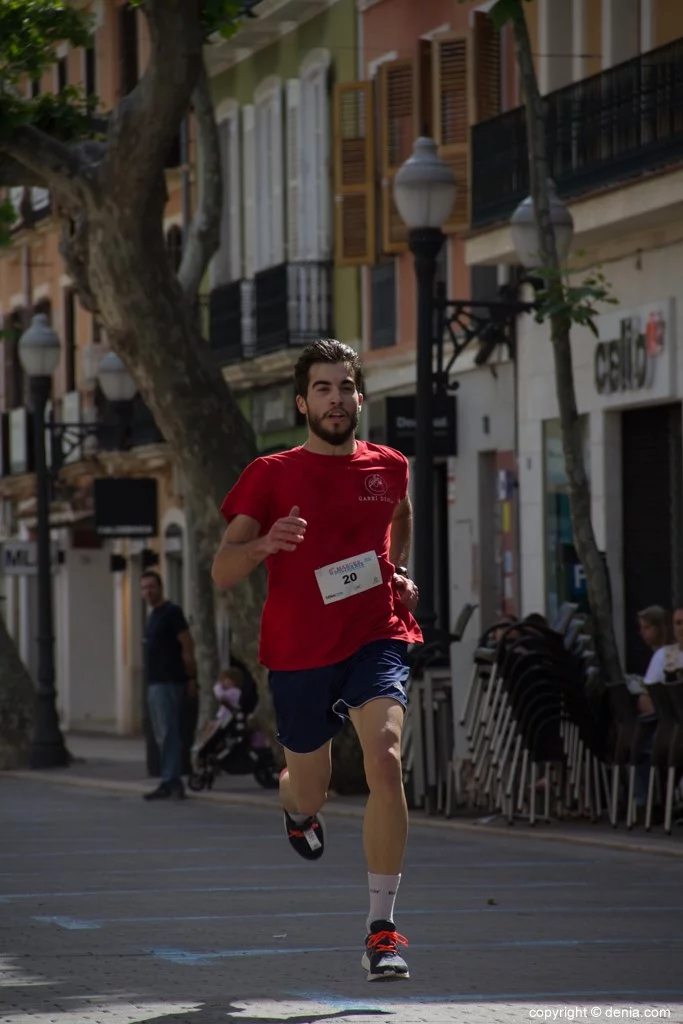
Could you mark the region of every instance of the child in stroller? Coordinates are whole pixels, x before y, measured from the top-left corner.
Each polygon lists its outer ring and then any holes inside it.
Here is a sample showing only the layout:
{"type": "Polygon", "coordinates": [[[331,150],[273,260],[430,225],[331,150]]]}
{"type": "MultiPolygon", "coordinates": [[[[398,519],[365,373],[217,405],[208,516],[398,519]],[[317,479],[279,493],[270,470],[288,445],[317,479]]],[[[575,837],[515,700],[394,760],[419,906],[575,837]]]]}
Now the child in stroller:
{"type": "Polygon", "coordinates": [[[263,733],[249,725],[248,718],[258,705],[258,693],[254,680],[244,665],[233,658],[231,667],[222,671],[213,691],[219,705],[215,719],[207,724],[199,741],[193,749],[193,770],[188,779],[188,787],[194,791],[212,788],[216,776],[221,770],[229,774],[253,774],[257,782],[265,788],[275,788],[278,784],[278,776],[272,752],[263,733]]]}

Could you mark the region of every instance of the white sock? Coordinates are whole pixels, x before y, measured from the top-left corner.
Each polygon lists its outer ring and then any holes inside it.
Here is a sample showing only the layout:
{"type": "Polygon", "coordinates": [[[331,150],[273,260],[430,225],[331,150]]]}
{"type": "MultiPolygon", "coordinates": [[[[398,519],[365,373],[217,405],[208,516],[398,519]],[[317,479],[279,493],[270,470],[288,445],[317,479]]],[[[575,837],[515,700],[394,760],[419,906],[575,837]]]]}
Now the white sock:
{"type": "Polygon", "coordinates": [[[372,923],[379,920],[384,920],[393,922],[393,918],[395,901],[401,878],[401,874],[391,875],[384,875],[368,873],[368,877],[370,900],[370,909],[367,921],[368,933],[372,923]]]}
{"type": "Polygon", "coordinates": [[[287,812],[291,820],[296,824],[301,824],[310,819],[310,815],[300,814],[297,813],[295,814],[287,812]]]}

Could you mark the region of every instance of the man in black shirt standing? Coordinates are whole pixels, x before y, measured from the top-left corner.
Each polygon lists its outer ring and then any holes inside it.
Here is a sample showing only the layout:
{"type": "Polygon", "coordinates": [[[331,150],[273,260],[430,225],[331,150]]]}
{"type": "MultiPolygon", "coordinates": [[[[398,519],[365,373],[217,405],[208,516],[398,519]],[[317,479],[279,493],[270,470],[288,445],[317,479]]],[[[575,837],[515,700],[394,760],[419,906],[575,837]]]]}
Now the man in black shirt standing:
{"type": "Polygon", "coordinates": [[[143,574],[141,581],[142,594],[150,609],[144,633],[145,667],[148,706],[152,728],[159,749],[161,762],[161,782],[158,788],[144,796],[147,801],[172,798],[182,799],[185,795],[182,779],[182,715],[186,691],[196,690],[196,671],[193,641],[182,609],[164,598],[162,580],[157,572],[148,571],[143,574]]]}

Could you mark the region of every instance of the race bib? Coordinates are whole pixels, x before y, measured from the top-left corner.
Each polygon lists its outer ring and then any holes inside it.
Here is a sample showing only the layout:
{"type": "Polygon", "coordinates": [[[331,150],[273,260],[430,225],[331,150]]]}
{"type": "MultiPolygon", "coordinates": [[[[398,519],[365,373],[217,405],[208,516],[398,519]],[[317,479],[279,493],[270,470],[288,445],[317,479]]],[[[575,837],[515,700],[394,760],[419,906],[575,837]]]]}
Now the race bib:
{"type": "Polygon", "coordinates": [[[382,578],[376,551],[370,551],[363,554],[330,564],[315,571],[316,579],[325,605],[341,601],[382,584],[382,578]]]}

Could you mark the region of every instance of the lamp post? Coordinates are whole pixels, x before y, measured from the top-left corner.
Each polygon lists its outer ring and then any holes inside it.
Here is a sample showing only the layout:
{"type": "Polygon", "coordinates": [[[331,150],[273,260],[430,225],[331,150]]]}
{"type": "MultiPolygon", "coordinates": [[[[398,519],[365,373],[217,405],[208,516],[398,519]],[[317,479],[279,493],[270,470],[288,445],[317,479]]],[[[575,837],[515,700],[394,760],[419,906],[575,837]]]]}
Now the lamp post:
{"type": "Polygon", "coordinates": [[[438,155],[435,141],[422,136],[415,141],[413,154],[397,172],[394,183],[394,197],[399,213],[409,229],[408,244],[413,255],[417,284],[417,362],[414,490],[415,520],[414,565],[420,596],[418,615],[426,644],[436,643],[437,639],[434,585],[434,496],[433,463],[434,446],[433,423],[434,385],[433,363],[436,261],[444,239],[442,228],[453,207],[456,190],[454,173],[438,155]]]}
{"type": "MultiPolygon", "coordinates": [[[[68,764],[70,759],[60,729],[56,705],[49,509],[49,483],[45,445],[46,424],[45,409],[51,393],[51,378],[60,360],[60,343],[45,314],[36,314],[19,341],[18,349],[22,367],[30,380],[34,427],[34,458],[36,479],[37,530],[38,636],[38,663],[31,767],[37,769],[60,767],[68,764]]],[[[120,366],[110,363],[100,375],[100,381],[106,396],[108,387],[111,394],[121,394],[130,389],[132,380],[120,359],[120,366]]]]}
{"type": "Polygon", "coordinates": [[[69,756],[60,730],[56,707],[50,537],[49,518],[49,489],[45,445],[45,409],[51,393],[51,378],[60,360],[60,343],[45,314],[37,314],[20,340],[18,350],[23,369],[30,378],[34,431],[33,437],[36,480],[37,530],[38,636],[38,660],[33,744],[31,755],[31,767],[37,769],[60,767],[69,764],[69,756]]]}

